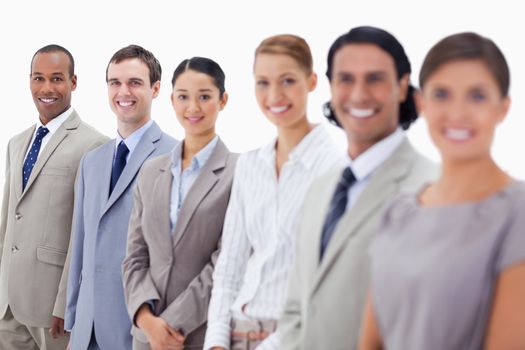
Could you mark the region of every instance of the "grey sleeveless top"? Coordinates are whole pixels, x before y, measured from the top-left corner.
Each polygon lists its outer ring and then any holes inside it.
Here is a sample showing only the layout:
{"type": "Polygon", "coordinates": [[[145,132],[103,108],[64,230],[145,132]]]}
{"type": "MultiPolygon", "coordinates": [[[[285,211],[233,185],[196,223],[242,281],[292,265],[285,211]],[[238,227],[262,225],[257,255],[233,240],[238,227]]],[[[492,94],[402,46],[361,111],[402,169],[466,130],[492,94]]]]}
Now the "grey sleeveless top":
{"type": "Polygon", "coordinates": [[[400,195],[387,207],[383,217],[380,231],[371,245],[372,269],[371,287],[374,308],[384,346],[389,350],[444,350],[476,350],[482,348],[490,314],[494,290],[499,274],[514,264],[525,262],[525,182],[514,181],[502,190],[481,201],[434,207],[421,207],[415,195],[400,195]]]}

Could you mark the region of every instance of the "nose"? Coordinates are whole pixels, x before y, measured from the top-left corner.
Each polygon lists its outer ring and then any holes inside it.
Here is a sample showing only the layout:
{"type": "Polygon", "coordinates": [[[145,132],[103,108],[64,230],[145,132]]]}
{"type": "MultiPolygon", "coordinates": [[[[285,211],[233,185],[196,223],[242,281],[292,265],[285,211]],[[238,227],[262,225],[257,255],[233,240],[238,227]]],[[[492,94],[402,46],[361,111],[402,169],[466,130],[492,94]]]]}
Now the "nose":
{"type": "Polygon", "coordinates": [[[361,81],[357,80],[354,84],[351,91],[350,97],[352,102],[355,103],[361,103],[365,102],[369,99],[370,95],[369,87],[367,85],[365,81],[361,81]]]}
{"type": "Polygon", "coordinates": [[[268,99],[270,104],[272,104],[280,101],[281,100],[283,95],[281,87],[278,85],[274,84],[268,88],[268,99]]]}
{"type": "Polygon", "coordinates": [[[188,111],[191,113],[195,112],[200,111],[200,105],[198,100],[196,99],[198,98],[193,98],[189,100],[188,111]]]}
{"type": "Polygon", "coordinates": [[[119,85],[118,93],[121,95],[129,95],[130,91],[128,85],[123,83],[119,85]]]}
{"type": "Polygon", "coordinates": [[[468,112],[468,108],[467,103],[459,99],[456,99],[450,103],[449,111],[448,116],[450,120],[458,122],[466,119],[468,112]]]}
{"type": "Polygon", "coordinates": [[[48,94],[53,92],[54,90],[53,91],[52,85],[50,81],[46,79],[41,86],[41,92],[44,94],[48,94]]]}

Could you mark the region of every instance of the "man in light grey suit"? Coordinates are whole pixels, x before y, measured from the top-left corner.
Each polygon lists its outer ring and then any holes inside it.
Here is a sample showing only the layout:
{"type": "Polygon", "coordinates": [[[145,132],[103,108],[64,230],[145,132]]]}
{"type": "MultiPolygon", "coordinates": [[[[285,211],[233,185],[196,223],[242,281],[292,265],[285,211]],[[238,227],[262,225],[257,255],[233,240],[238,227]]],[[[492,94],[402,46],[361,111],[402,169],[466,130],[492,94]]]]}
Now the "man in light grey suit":
{"type": "Polygon", "coordinates": [[[160,89],[161,66],[152,53],[139,46],[131,45],[116,52],[109,62],[106,73],[110,106],[117,117],[118,134],[117,138],[86,154],[81,162],[76,186],[77,196],[75,202],[72,246],[68,257],[71,261],[67,293],[66,328],[72,331],[71,346],[73,350],[98,349],[132,349],[131,322],[126,310],[122,281],[121,266],[126,251],[127,229],[133,203],[133,189],[137,173],[146,159],[169,152],[177,144],[175,140],[163,132],[150,117],[152,100],[157,97],[160,89]]]}
{"type": "Polygon", "coordinates": [[[65,291],[68,268],[65,264],[70,238],[74,196],[74,183],[79,162],[85,152],[105,142],[107,138],[83,122],[71,106],[71,95],[77,84],[77,78],[74,72],[74,61],[70,52],[59,45],[48,45],[38,50],[33,57],[31,64],[30,87],[34,102],[39,114],[37,124],[12,138],[9,142],[6,160],[6,175],[1,216],[0,237],[0,349],[65,349],[68,339],[64,332],[65,291]]]}
{"type": "Polygon", "coordinates": [[[290,277],[288,295],[284,313],[279,324],[283,349],[357,349],[365,298],[369,283],[369,263],[368,248],[371,239],[377,231],[383,205],[400,191],[414,191],[437,175],[437,167],[413,149],[403,132],[417,117],[412,88],[409,83],[410,64],[402,46],[392,35],[380,29],[371,27],[358,27],[343,35],[334,42],[329,51],[327,75],[331,86],[332,99],[325,107],[325,114],[333,122],[342,127],[347,135],[349,167],[326,174],[314,183],[305,200],[298,235],[296,261],[290,277]]]}

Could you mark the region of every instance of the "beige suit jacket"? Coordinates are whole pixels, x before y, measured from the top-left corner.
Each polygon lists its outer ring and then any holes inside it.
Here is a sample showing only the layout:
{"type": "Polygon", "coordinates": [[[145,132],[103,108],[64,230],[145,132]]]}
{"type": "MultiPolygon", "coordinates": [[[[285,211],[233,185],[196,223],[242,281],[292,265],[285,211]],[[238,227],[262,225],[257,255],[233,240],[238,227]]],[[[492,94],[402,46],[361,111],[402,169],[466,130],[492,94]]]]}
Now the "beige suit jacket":
{"type": "Polygon", "coordinates": [[[107,138],[91,127],[81,121],[77,113],[73,112],[56,131],[38,157],[24,191],[22,191],[22,171],[25,154],[30,144],[34,131],[35,125],[9,140],[6,158],[6,174],[1,215],[0,238],[0,319],[4,317],[8,304],[16,320],[28,326],[47,327],[51,325],[52,315],[63,318],[66,300],[67,270],[64,266],[70,238],[74,196],[74,184],[78,166],[81,158],[85,152],[105,142],[107,138]]]}
{"type": "Polygon", "coordinates": [[[352,208],[343,214],[327,247],[323,260],[319,263],[321,233],[335,188],[343,170],[334,171],[316,180],[305,199],[298,233],[296,262],[290,275],[288,295],[283,316],[279,323],[282,345],[282,349],[328,349],[332,350],[357,348],[363,309],[369,284],[370,266],[368,250],[371,239],[378,229],[383,205],[401,191],[414,191],[437,176],[437,166],[415,152],[406,139],[393,154],[376,171],[352,208]]]}
{"type": "MultiPolygon", "coordinates": [[[[168,154],[152,159],[145,163],[139,174],[134,196],[134,205],[129,226],[127,255],[123,263],[123,277],[126,301],[130,317],[134,319],[136,313],[142,304],[153,300],[155,305],[154,312],[168,322],[173,329],[180,330],[186,337],[185,346],[202,347],[206,328],[207,311],[211,292],[213,270],[219,251],[219,245],[225,213],[228,205],[236,160],[237,156],[229,152],[220,139],[210,157],[187,194],[179,213],[178,220],[174,232],[170,232],[170,197],[173,178],[171,171],[173,153],[168,154]]],[[[147,339],[140,329],[133,327],[132,333],[135,340],[146,344],[147,339]]]]}

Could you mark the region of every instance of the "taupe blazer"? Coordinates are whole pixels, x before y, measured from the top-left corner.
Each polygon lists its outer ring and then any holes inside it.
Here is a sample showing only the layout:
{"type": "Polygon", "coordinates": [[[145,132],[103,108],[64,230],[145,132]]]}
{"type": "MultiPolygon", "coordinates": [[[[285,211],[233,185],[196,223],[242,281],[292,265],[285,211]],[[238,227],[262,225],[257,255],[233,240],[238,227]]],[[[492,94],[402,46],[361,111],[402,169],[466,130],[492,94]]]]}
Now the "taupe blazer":
{"type": "MultiPolygon", "coordinates": [[[[202,347],[206,328],[207,311],[212,287],[212,275],[215,263],[218,256],[224,218],[228,204],[237,156],[229,152],[220,139],[214,150],[187,194],[179,213],[178,220],[174,232],[170,232],[170,198],[173,176],[171,171],[173,154],[164,155],[150,160],[141,168],[134,194],[134,206],[130,221],[128,236],[127,255],[123,263],[123,277],[126,301],[129,314],[133,320],[141,304],[154,300],[154,312],[168,322],[173,329],[180,330],[186,337],[185,347],[202,347]]],[[[132,332],[135,342],[147,343],[147,339],[141,330],[133,326],[132,332]]]]}
{"type": "Polygon", "coordinates": [[[52,136],[45,147],[40,152],[24,191],[22,191],[22,172],[24,159],[35,129],[34,125],[9,141],[6,159],[6,174],[1,216],[0,237],[0,319],[4,317],[8,304],[16,320],[26,325],[38,327],[50,327],[53,315],[64,319],[68,267],[65,264],[70,238],[74,198],[74,184],[80,159],[88,151],[105,142],[107,138],[81,120],[74,110],[52,136]]]}
{"type": "Polygon", "coordinates": [[[283,315],[279,323],[282,345],[282,349],[288,350],[293,349],[357,349],[362,315],[370,278],[370,265],[368,249],[371,240],[378,228],[383,206],[400,191],[414,191],[437,176],[437,166],[415,151],[406,139],[391,156],[376,171],[351,209],[345,212],[337,225],[320,263],[320,244],[322,230],[334,191],[343,169],[331,172],[316,180],[306,196],[300,220],[297,244],[296,261],[290,275],[288,294],[283,315]]]}

